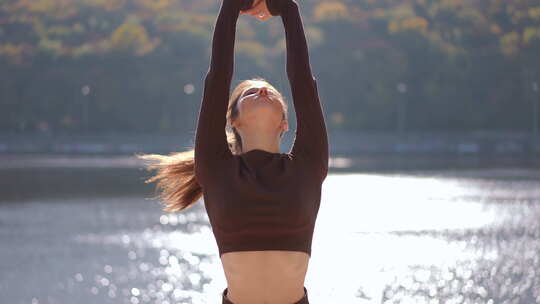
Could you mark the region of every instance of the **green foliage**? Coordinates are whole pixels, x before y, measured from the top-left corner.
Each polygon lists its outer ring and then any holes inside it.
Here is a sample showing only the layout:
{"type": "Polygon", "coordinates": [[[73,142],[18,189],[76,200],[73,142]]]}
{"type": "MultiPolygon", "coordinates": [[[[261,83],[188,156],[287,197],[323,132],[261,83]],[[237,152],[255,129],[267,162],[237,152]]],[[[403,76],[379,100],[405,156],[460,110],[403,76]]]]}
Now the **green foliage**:
{"type": "Polygon", "coordinates": [[[63,50],[62,46],[62,42],[58,40],[52,40],[44,38],[45,39],[40,40],[38,47],[45,52],[49,54],[54,57],[58,57],[58,56],[62,55],[63,50]]]}
{"type": "MultiPolygon", "coordinates": [[[[318,81],[322,101],[325,107],[329,127],[345,129],[394,129],[400,107],[405,104],[408,129],[444,128],[528,128],[531,124],[531,104],[540,96],[531,90],[531,82],[540,83],[540,8],[536,0],[364,0],[354,1],[332,0],[299,1],[310,50],[311,65],[318,81]]],[[[32,132],[45,122],[56,132],[109,131],[166,131],[193,130],[201,96],[201,80],[208,67],[212,32],[220,1],[208,0],[176,1],[170,0],[11,0],[0,2],[0,97],[0,132],[32,132]],[[87,95],[81,93],[84,86],[91,88],[87,95]],[[186,86],[195,89],[185,91],[186,86]]],[[[241,15],[238,24],[236,74],[237,80],[260,75],[276,82],[287,96],[285,68],[285,37],[279,17],[264,23],[241,15]]]]}
{"type": "Polygon", "coordinates": [[[137,55],[141,56],[146,54],[150,52],[159,44],[159,40],[151,41],[145,28],[138,24],[128,24],[124,23],[117,28],[111,35],[110,40],[110,47],[114,49],[127,52],[132,51],[137,55]]]}

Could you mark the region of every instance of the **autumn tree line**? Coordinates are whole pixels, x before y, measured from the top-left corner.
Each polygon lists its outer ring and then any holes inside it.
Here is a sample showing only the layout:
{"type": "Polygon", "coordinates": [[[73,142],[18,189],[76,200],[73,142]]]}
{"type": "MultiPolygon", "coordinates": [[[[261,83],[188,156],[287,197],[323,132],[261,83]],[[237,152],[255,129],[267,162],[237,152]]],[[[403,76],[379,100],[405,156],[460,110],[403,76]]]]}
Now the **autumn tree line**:
{"type": "MultiPolygon", "coordinates": [[[[298,0],[310,49],[310,60],[318,85],[328,127],[333,130],[421,131],[426,130],[531,130],[537,125],[540,108],[540,2],[531,0],[298,0]]],[[[221,0],[0,0],[0,133],[11,134],[45,132],[64,134],[119,132],[193,132],[202,95],[202,80],[208,68],[213,27],[221,0]]],[[[245,79],[257,76],[264,77],[282,91],[291,105],[290,90],[285,71],[285,37],[280,17],[262,23],[248,16],[240,16],[237,29],[234,85],[245,79]]],[[[293,106],[288,118],[294,122],[293,106]]]]}

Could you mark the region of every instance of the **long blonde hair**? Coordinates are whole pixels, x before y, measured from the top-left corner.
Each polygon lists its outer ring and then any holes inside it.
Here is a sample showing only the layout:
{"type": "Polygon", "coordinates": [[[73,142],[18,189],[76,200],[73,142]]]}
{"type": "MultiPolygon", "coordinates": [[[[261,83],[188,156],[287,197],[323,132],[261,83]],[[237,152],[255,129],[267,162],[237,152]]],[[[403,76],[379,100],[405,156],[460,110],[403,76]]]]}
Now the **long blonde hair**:
{"type": "MultiPolygon", "coordinates": [[[[169,153],[168,155],[154,154],[134,154],[137,158],[155,162],[146,165],[147,171],[156,170],[156,174],[144,181],[146,183],[157,182],[156,189],[160,193],[153,199],[158,199],[164,207],[162,210],[166,212],[172,212],[181,211],[190,207],[201,198],[203,194],[202,189],[196,178],[194,169],[195,167],[194,148],[186,151],[169,153]]],[[[226,115],[227,124],[226,129],[227,142],[232,153],[236,155],[242,153],[242,140],[240,135],[235,128],[231,126],[231,122],[237,118],[238,114],[237,104],[242,93],[255,82],[265,82],[267,87],[272,90],[278,95],[283,107],[283,119],[287,119],[288,108],[284,96],[267,81],[263,78],[259,77],[255,77],[241,82],[236,86],[229,97],[228,108],[226,115]]]]}

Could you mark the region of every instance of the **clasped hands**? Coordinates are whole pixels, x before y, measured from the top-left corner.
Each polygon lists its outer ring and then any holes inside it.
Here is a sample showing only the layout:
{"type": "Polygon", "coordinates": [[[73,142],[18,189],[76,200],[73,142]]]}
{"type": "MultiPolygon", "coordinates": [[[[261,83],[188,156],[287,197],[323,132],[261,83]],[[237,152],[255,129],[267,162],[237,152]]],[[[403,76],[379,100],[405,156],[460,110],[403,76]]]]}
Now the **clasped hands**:
{"type": "Polygon", "coordinates": [[[243,14],[252,16],[257,19],[261,21],[266,21],[272,17],[273,17],[269,10],[268,9],[267,5],[266,0],[254,0],[254,4],[253,5],[250,9],[242,11],[240,11],[241,16],[243,14]]]}

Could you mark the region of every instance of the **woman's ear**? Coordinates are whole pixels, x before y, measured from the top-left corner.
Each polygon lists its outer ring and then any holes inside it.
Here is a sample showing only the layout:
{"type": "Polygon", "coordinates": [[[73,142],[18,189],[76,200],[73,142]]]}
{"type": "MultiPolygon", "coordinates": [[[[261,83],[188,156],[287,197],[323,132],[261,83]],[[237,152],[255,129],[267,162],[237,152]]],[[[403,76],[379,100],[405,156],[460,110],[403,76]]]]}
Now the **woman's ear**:
{"type": "Polygon", "coordinates": [[[238,129],[238,128],[241,124],[238,118],[235,118],[237,119],[231,121],[230,126],[231,124],[231,128],[233,128],[238,129]]]}

